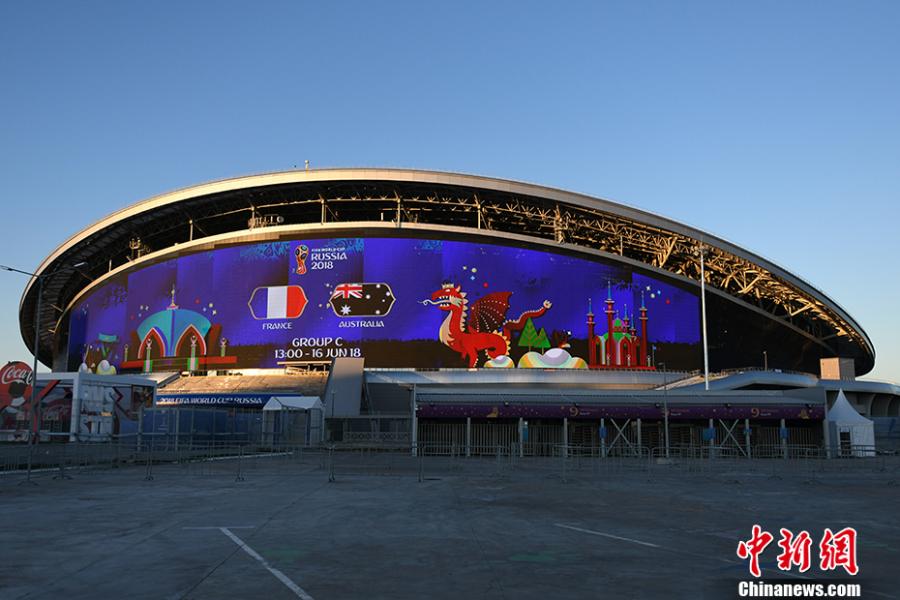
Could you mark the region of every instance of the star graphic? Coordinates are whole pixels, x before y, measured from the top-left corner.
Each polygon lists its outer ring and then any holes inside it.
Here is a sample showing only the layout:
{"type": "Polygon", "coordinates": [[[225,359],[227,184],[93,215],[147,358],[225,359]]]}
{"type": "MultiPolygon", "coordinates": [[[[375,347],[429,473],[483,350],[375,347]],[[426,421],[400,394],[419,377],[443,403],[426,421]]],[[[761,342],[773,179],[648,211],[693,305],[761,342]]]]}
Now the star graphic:
{"type": "Polygon", "coordinates": [[[346,315],[350,314],[351,310],[351,308],[347,305],[343,305],[341,308],[341,313],[342,315],[346,315]]]}

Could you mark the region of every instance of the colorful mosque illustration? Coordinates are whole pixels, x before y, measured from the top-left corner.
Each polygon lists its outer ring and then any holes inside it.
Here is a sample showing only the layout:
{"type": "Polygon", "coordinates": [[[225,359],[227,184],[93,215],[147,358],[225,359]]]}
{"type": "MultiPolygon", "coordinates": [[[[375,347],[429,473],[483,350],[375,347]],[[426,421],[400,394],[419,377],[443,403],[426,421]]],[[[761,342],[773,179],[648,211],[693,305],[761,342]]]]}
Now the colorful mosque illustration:
{"type": "Polygon", "coordinates": [[[640,335],[638,336],[633,313],[629,316],[626,305],[624,312],[624,319],[619,318],[611,292],[611,283],[608,287],[605,311],[607,319],[607,331],[599,336],[595,332],[595,323],[590,301],[587,317],[588,360],[589,368],[631,368],[655,370],[655,366],[650,366],[647,351],[647,332],[648,316],[642,291],[640,313],[638,319],[640,323],[640,335]]]}
{"type": "Polygon", "coordinates": [[[168,307],[145,318],[131,334],[131,343],[124,346],[124,356],[121,366],[122,370],[139,370],[150,373],[156,368],[191,370],[207,369],[236,364],[238,358],[227,354],[227,341],[221,334],[221,324],[212,324],[207,317],[196,311],[180,308],[175,301],[176,291],[174,285],[171,291],[171,302],[168,307]]]}

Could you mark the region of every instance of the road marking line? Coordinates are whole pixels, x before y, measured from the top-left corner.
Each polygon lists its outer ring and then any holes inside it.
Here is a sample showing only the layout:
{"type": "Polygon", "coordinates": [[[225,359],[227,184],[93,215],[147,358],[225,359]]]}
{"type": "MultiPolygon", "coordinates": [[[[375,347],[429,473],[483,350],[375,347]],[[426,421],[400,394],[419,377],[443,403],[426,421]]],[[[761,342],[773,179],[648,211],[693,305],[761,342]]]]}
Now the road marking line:
{"type": "Polygon", "coordinates": [[[614,535],[587,529],[577,527],[563,524],[556,523],[555,526],[585,533],[628,542],[655,548],[662,548],[659,545],[629,538],[614,535]]]}
{"type": "MultiPolygon", "coordinates": [[[[221,530],[222,526],[199,526],[195,527],[184,527],[181,529],[188,530],[221,530]]],[[[256,527],[254,526],[228,526],[224,528],[231,529],[251,529],[256,527]]]]}
{"type": "Polygon", "coordinates": [[[246,553],[259,562],[297,596],[305,600],[312,600],[314,599],[282,572],[272,566],[260,555],[226,527],[219,527],[220,530],[240,547],[246,553]]]}

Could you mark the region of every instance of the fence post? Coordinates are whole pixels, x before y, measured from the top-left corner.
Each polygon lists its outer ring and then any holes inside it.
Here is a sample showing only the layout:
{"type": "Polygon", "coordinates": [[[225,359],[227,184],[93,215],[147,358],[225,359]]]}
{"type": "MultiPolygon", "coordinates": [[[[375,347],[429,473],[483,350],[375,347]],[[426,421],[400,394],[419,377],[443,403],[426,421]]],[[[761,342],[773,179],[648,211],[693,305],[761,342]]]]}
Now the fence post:
{"type": "Polygon", "coordinates": [[[466,417],[466,450],[465,455],[467,458],[471,456],[471,417],[466,417]]]}
{"type": "Polygon", "coordinates": [[[328,448],[328,452],[327,456],[329,472],[328,479],[329,482],[335,482],[334,455],[334,448],[335,447],[331,446],[328,448]]]}
{"type": "Polygon", "coordinates": [[[642,425],[641,418],[637,418],[636,421],[637,437],[637,441],[638,457],[640,457],[640,450],[642,446],[642,425]]]}
{"type": "Polygon", "coordinates": [[[416,408],[417,408],[416,393],[416,386],[414,383],[410,388],[410,401],[411,415],[410,434],[412,446],[412,456],[417,456],[418,426],[418,422],[416,408]]]}
{"type": "Polygon", "coordinates": [[[59,466],[58,474],[52,477],[55,479],[72,479],[71,476],[67,475],[65,469],[65,458],[67,447],[67,445],[63,445],[60,447],[59,462],[58,468],[59,466]]]}
{"type": "MultiPolygon", "coordinates": [[[[29,409],[29,433],[28,440],[27,463],[26,479],[18,484],[20,485],[25,484],[36,485],[38,484],[31,479],[32,470],[33,455],[34,443],[34,435],[31,429],[32,425],[31,421],[32,421],[31,409],[29,409]]],[[[38,430],[40,430],[40,423],[37,424],[38,430]]],[[[33,390],[31,395],[34,395],[33,390]]],[[[38,440],[39,438],[39,432],[38,434],[38,440]]]]}
{"type": "Polygon", "coordinates": [[[418,464],[418,482],[421,483],[424,481],[424,452],[420,451],[416,456],[418,464]]]}
{"type": "Polygon", "coordinates": [[[562,453],[560,453],[562,464],[561,474],[561,478],[563,483],[567,483],[567,443],[563,445],[562,453]]]}
{"type": "Polygon", "coordinates": [[[518,434],[519,440],[518,446],[519,446],[518,450],[520,458],[524,457],[524,437],[525,433],[524,424],[524,419],[521,417],[519,417],[518,422],[518,434]]]}
{"type": "Polygon", "coordinates": [[[562,453],[564,458],[566,457],[568,450],[568,418],[564,416],[563,423],[563,434],[562,438],[563,442],[563,446],[562,453]]]}
{"type": "Polygon", "coordinates": [[[237,474],[235,480],[237,482],[241,482],[245,480],[242,474],[242,466],[243,450],[243,446],[239,444],[239,454],[237,464],[237,474]]]}
{"type": "Polygon", "coordinates": [[[147,458],[146,470],[145,481],[152,481],[154,478],[152,472],[152,465],[153,445],[156,438],[151,438],[151,442],[150,447],[147,458]]]}
{"type": "Polygon", "coordinates": [[[744,433],[746,452],[747,459],[751,458],[751,443],[750,438],[751,432],[749,423],[749,419],[745,418],[744,421],[744,433]]]}
{"type": "Polygon", "coordinates": [[[600,427],[601,449],[601,458],[607,458],[606,432],[605,423],[605,418],[601,418],[600,423],[600,427]]]}
{"type": "Polygon", "coordinates": [[[828,404],[827,395],[826,395],[823,406],[824,412],[822,427],[823,445],[825,449],[825,458],[828,459],[832,458],[829,421],[828,418],[828,404]]]}
{"type": "Polygon", "coordinates": [[[787,432],[785,420],[783,417],[780,421],[780,426],[779,435],[781,440],[781,444],[783,457],[786,460],[788,457],[787,432]]]}

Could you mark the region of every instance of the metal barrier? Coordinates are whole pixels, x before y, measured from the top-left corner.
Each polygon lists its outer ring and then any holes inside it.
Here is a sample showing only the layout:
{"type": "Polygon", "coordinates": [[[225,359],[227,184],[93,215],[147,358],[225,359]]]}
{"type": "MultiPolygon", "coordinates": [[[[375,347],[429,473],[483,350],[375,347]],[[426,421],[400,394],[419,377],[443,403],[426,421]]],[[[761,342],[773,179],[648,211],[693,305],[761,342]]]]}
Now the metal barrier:
{"type": "Polygon", "coordinates": [[[412,453],[408,445],[385,446],[374,448],[367,446],[339,445],[332,445],[327,448],[327,461],[329,476],[329,481],[335,481],[340,477],[374,475],[418,475],[420,459],[412,453]]]}
{"type": "Polygon", "coordinates": [[[229,477],[239,482],[266,475],[288,476],[318,472],[326,473],[329,481],[376,476],[416,477],[419,482],[447,476],[507,479],[513,476],[543,478],[566,482],[573,479],[608,478],[638,473],[661,477],[691,474],[723,475],[734,478],[756,475],[772,477],[817,479],[824,474],[850,475],[864,472],[885,473],[892,477],[900,473],[900,456],[879,453],[872,446],[847,446],[828,450],[821,447],[798,445],[757,446],[751,458],[732,446],[676,446],[668,448],[639,446],[623,447],[612,453],[604,448],[554,443],[528,456],[519,442],[491,446],[429,443],[373,446],[340,445],[320,446],[222,442],[211,441],[173,444],[171,438],[140,435],[95,442],[41,443],[31,449],[30,474],[27,445],[0,445],[0,485],[40,478],[66,479],[122,470],[149,481],[182,477],[229,477]]]}
{"type": "MultiPolygon", "coordinates": [[[[32,454],[32,472],[37,478],[49,475],[66,480],[76,474],[97,473],[122,468],[138,468],[146,480],[155,480],[158,474],[169,476],[195,476],[228,475],[242,481],[248,472],[284,473],[293,470],[325,469],[324,449],[318,446],[241,444],[222,442],[198,442],[177,446],[166,444],[159,445],[153,437],[131,438],[92,443],[42,444],[32,454]]],[[[0,483],[30,478],[27,472],[27,448],[23,446],[0,445],[0,483]]]]}

